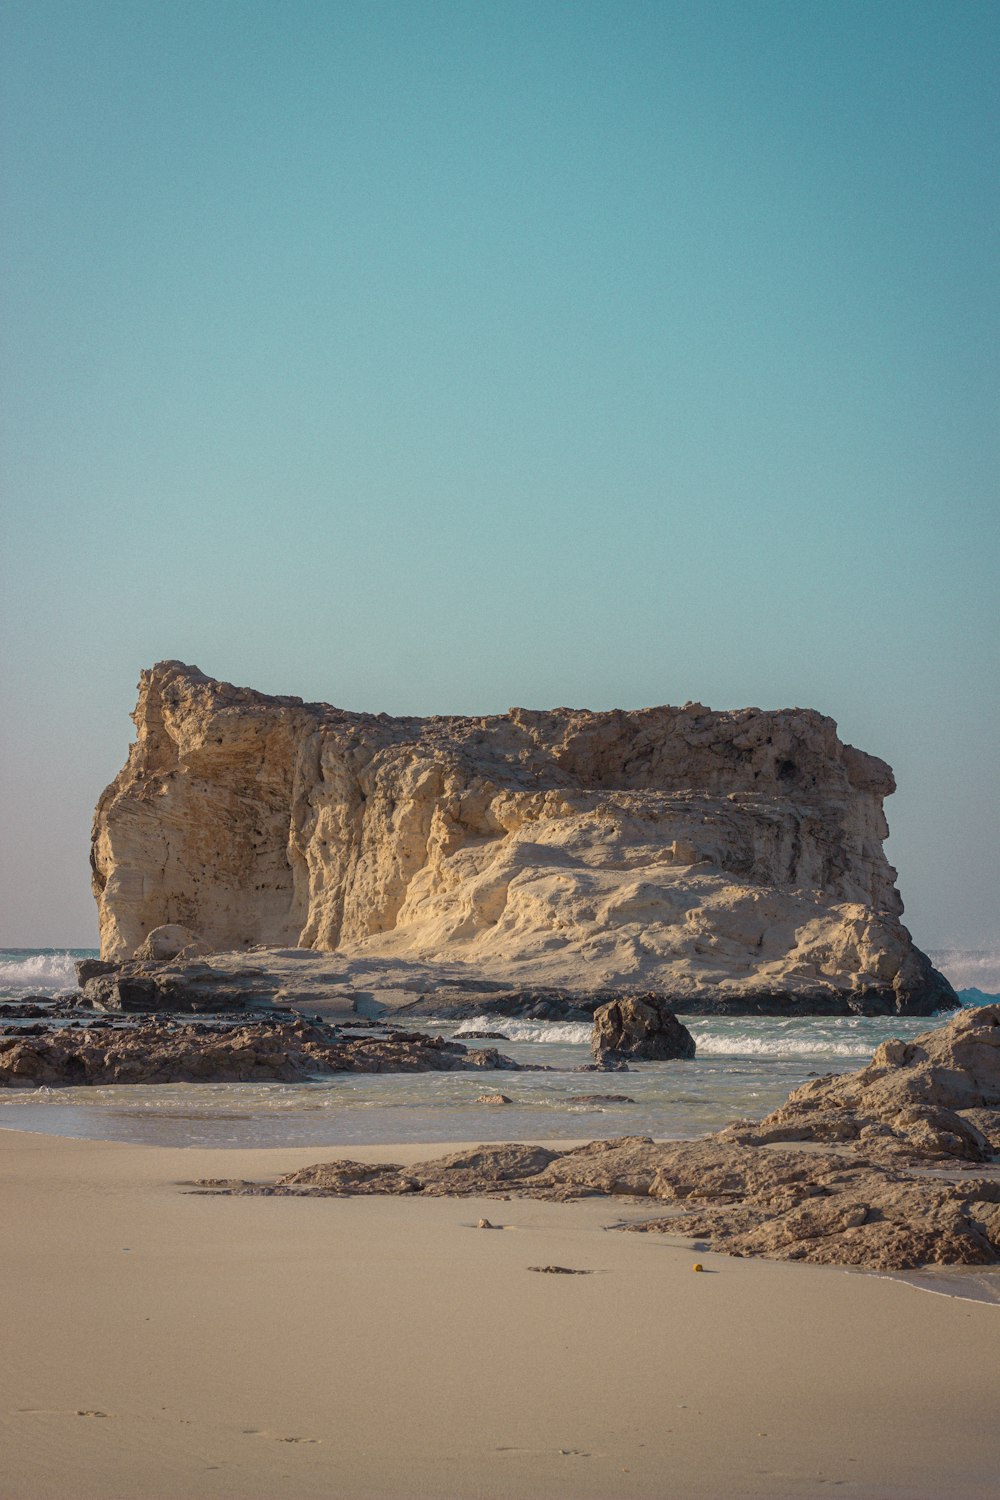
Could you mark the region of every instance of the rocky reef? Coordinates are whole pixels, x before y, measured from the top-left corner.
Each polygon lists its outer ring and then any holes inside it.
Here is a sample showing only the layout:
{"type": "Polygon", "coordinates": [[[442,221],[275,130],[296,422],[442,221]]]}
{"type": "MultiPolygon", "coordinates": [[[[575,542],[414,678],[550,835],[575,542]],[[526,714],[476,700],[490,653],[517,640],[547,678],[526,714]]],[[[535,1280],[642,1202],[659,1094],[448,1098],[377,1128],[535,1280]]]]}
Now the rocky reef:
{"type": "Polygon", "coordinates": [[[398,1030],[383,1030],[377,1035],[350,1035],[321,1023],[272,1015],[243,1018],[228,1027],[217,1022],[182,1022],[157,1016],[124,1026],[108,1021],[79,1023],[64,1027],[0,1030],[0,1087],[24,1088],[192,1082],[292,1082],[339,1073],[412,1072],[478,1070],[525,1070],[494,1049],[468,1049],[460,1043],[398,1030]]]}
{"type": "Polygon", "coordinates": [[[946,1026],[907,1042],[888,1041],[859,1073],[814,1081],[793,1093],[785,1105],[758,1124],[738,1123],[700,1142],[662,1143],[640,1136],[597,1141],[564,1151],[533,1144],[483,1145],[410,1166],[337,1160],[298,1169],[272,1183],[203,1181],[200,1190],[221,1193],[288,1196],[383,1194],[564,1200],[597,1196],[659,1208],[658,1215],[614,1226],[632,1232],[670,1234],[730,1254],[894,1270],[930,1265],[1000,1265],[1000,1174],[992,1163],[1000,1141],[1000,1006],[964,1011],[946,1026]]]}
{"type": "Polygon", "coordinates": [[[888,765],[840,741],[833,721],[811,710],[713,712],[700,704],[613,712],[513,710],[493,717],[415,719],[356,713],[230,686],[178,662],[165,662],[142,674],[129,761],[100,799],[94,821],[92,860],[104,959],[127,960],[162,924],[185,924],[215,952],[264,946],[335,951],[343,966],[387,964],[400,974],[441,964],[501,987],[548,988],[568,999],[627,988],[656,993],[674,1010],[928,1013],[957,1004],[953,990],[911,942],[884,844],[883,799],[895,789],[888,765]]]}

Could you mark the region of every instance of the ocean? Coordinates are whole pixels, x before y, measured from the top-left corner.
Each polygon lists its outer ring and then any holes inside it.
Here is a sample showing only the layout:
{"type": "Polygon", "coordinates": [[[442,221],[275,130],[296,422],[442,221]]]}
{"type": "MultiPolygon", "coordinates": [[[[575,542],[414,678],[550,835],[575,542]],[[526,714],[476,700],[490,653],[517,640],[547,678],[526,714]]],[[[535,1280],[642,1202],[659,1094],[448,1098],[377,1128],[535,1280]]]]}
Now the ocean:
{"type": "MultiPolygon", "coordinates": [[[[477,1029],[503,1032],[509,1040],[468,1045],[496,1046],[517,1061],[548,1064],[556,1072],[344,1075],[302,1084],[190,1084],[0,1091],[0,1127],[136,1143],[222,1147],[349,1146],[378,1143],[577,1139],[638,1133],[671,1140],[703,1136],[738,1118],[761,1118],[809,1077],[861,1068],[884,1039],[919,1035],[935,1023],[928,1018],[684,1017],[698,1048],[695,1062],[633,1063],[627,1073],[596,1074],[574,1071],[589,1061],[590,1025],[505,1019],[493,1016],[461,1023],[407,1022],[407,1027],[450,1036],[477,1029]],[[630,1102],[579,1103],[576,1095],[625,1094],[630,1102]],[[514,1102],[504,1106],[478,1104],[478,1096],[499,1090],[514,1102]]],[[[0,949],[0,999],[70,992],[76,988],[73,960],[97,954],[86,949],[0,949]]],[[[970,1005],[1000,998],[1000,952],[949,949],[931,955],[970,1005]]]]}

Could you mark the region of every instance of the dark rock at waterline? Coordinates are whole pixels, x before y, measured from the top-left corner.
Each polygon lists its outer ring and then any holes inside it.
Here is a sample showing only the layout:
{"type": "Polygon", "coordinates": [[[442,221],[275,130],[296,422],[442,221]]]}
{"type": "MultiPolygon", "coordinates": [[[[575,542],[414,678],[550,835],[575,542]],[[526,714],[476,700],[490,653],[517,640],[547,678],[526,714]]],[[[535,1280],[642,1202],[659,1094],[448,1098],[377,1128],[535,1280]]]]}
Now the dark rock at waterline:
{"type": "Polygon", "coordinates": [[[74,995],[55,997],[40,995],[26,995],[16,1001],[0,1002],[0,1021],[19,1019],[39,1019],[46,1020],[73,1014],[76,1008],[78,997],[74,995]]]}
{"type": "Polygon", "coordinates": [[[92,958],[74,961],[78,984],[82,987],[91,979],[103,975],[115,972],[120,966],[119,964],[92,958]]]}
{"type": "Polygon", "coordinates": [[[653,1060],[692,1060],[695,1055],[695,1043],[691,1034],[667,1006],[654,995],[624,997],[601,1007],[594,1013],[594,1027],[591,1046],[597,1062],[627,1058],[653,1060]]]}
{"type": "Polygon", "coordinates": [[[164,1011],[183,1013],[219,1013],[242,1010],[255,1004],[270,1004],[279,989],[279,981],[261,969],[222,970],[197,962],[175,965],[150,961],[133,961],[87,979],[82,996],[93,1008],[109,1013],[146,1013],[164,1011]]]}
{"type": "Polygon", "coordinates": [[[191,1082],[287,1082],[343,1072],[414,1072],[474,1070],[530,1071],[490,1047],[471,1050],[442,1038],[395,1031],[381,1037],[339,1035],[335,1028],[271,1016],[234,1024],[185,1023],[159,1017],[137,1022],[108,1023],[80,1029],[48,1028],[40,1024],[0,1037],[0,1086],[32,1088],[41,1086],[191,1082]]]}
{"type": "Polygon", "coordinates": [[[949,981],[926,961],[908,986],[897,989],[890,985],[864,984],[851,991],[824,984],[796,991],[777,988],[703,989],[697,992],[665,990],[635,991],[624,989],[577,991],[559,988],[529,989],[509,987],[497,993],[480,993],[456,984],[425,992],[419,998],[394,1012],[460,1022],[482,1016],[551,1021],[588,1022],[599,1007],[632,994],[652,994],[677,1015],[751,1016],[927,1016],[960,1008],[961,1001],[949,981]]]}

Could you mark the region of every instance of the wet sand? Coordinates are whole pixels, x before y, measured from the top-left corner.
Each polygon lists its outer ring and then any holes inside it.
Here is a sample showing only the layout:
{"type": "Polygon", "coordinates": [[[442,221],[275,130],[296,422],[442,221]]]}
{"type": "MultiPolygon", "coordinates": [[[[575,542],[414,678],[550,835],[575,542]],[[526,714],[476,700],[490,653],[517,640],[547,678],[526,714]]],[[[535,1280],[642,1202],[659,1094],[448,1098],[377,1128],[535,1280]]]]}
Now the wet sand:
{"type": "Polygon", "coordinates": [[[337,1155],[408,1162],[440,1154],[439,1146],[231,1151],[120,1145],[0,1130],[5,1345],[0,1412],[5,1500],[469,1500],[606,1500],[619,1496],[703,1500],[749,1496],[995,1500],[1000,1462],[1000,1383],[995,1379],[1000,1307],[927,1294],[898,1282],[843,1270],[713,1257],[677,1239],[605,1233],[603,1226],[644,1211],[626,1200],[553,1204],[514,1200],[218,1198],[186,1193],[178,1184],[199,1177],[264,1177],[337,1155]],[[574,1276],[536,1274],[527,1268],[554,1263],[593,1273],[574,1276]],[[501,1233],[474,1229],[481,1214],[506,1227],[501,1233]]]}

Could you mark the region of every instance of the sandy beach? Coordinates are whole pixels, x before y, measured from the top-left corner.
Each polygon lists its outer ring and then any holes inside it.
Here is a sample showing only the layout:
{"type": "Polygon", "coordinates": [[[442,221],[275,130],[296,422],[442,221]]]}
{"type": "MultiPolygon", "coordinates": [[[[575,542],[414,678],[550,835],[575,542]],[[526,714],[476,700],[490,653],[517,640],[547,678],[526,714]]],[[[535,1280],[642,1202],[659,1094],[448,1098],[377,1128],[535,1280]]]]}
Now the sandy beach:
{"type": "MultiPolygon", "coordinates": [[[[608,1200],[564,1204],[489,1200],[222,1198],[186,1193],[181,1184],[199,1177],[265,1177],[324,1157],[314,1149],[235,1151],[141,1147],[1,1130],[6,1357],[3,1363],[3,1500],[290,1500],[321,1495],[328,1500],[489,1500],[493,1497],[675,1497],[848,1495],[926,1500],[996,1496],[1000,1459],[1000,1392],[995,1377],[1000,1310],[859,1273],[697,1254],[708,1274],[692,1275],[692,1249],[684,1241],[603,1232],[620,1215],[608,1200]],[[527,1268],[555,1264],[593,1272],[575,1276],[535,1274],[527,1268]],[[474,1229],[481,1214],[506,1227],[502,1233],[474,1229]]],[[[411,1161],[437,1154],[436,1147],[356,1148],[356,1159],[411,1161]]]]}

